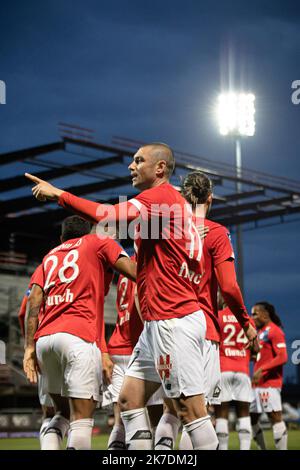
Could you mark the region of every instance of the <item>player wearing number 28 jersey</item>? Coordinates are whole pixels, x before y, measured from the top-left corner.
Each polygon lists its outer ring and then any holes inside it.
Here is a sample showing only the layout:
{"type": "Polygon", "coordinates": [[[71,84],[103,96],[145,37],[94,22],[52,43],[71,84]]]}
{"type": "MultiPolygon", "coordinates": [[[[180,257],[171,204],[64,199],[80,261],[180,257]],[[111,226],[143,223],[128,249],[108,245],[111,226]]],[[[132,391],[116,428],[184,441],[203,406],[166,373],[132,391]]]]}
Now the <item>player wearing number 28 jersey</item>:
{"type": "Polygon", "coordinates": [[[101,369],[100,342],[103,336],[103,307],[106,290],[107,268],[112,267],[135,280],[135,264],[128,257],[120,245],[110,238],[100,238],[94,234],[89,234],[90,224],[76,215],[64,221],[62,233],[62,244],[50,251],[43,259],[40,279],[35,279],[35,285],[28,299],[29,307],[26,331],[26,345],[24,359],[24,369],[29,379],[32,378],[31,372],[34,367],[31,360],[35,351],[33,336],[36,342],[36,354],[39,368],[46,379],[44,383],[60,413],[51,420],[46,431],[49,439],[44,440],[47,450],[60,448],[56,436],[59,432],[62,438],[64,432],[63,409],[69,401],[71,412],[71,422],[67,448],[86,449],[91,447],[92,418],[96,403],[100,401],[100,390],[102,379],[101,369]],[[39,308],[44,301],[44,312],[35,333],[35,309],[39,308]]]}

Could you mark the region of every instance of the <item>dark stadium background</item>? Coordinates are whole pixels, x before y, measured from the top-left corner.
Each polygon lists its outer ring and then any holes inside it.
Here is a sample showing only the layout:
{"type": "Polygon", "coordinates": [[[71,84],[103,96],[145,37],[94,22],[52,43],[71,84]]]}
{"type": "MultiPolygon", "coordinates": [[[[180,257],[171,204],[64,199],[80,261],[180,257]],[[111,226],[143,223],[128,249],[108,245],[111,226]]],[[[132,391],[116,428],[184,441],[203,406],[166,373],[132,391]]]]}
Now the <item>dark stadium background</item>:
{"type": "MultiPolygon", "coordinates": [[[[293,1],[212,2],[184,1],[120,1],[102,2],[88,0],[84,2],[65,1],[11,1],[1,8],[0,25],[0,79],[6,83],[6,104],[0,106],[0,153],[57,141],[57,123],[61,121],[78,124],[95,130],[96,141],[109,144],[113,135],[120,135],[143,141],[166,141],[175,148],[222,162],[234,163],[233,142],[219,136],[214,111],[215,100],[222,87],[228,85],[228,69],[236,87],[242,86],[256,94],[256,135],[242,142],[243,165],[248,168],[300,180],[299,143],[300,106],[292,103],[292,82],[300,78],[299,62],[300,46],[300,5],[293,1]]],[[[300,339],[299,312],[299,217],[296,221],[244,233],[245,278],[245,300],[249,309],[255,301],[265,299],[275,304],[284,324],[289,347],[294,339],[300,339]]],[[[35,169],[21,163],[1,167],[1,179],[35,169]]],[[[287,380],[300,383],[300,374],[290,360],[284,371],[287,380]]],[[[1,200],[30,194],[30,183],[26,189],[1,194],[1,200]]],[[[80,181],[74,177],[74,184],[80,181]]]]}

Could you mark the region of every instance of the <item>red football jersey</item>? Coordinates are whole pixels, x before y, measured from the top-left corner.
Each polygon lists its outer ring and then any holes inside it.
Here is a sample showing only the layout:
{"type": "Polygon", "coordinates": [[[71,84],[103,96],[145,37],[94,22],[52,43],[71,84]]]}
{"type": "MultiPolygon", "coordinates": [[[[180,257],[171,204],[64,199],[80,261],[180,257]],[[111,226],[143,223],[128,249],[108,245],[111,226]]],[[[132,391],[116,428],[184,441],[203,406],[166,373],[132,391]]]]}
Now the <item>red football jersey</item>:
{"type": "MultiPolygon", "coordinates": [[[[284,351],[284,357],[286,358],[284,362],[286,362],[287,358],[285,336],[281,328],[272,322],[271,322],[258,331],[260,350],[257,356],[254,367],[254,372],[260,368],[264,369],[273,359],[284,351]]],[[[266,387],[282,388],[283,378],[283,365],[279,365],[268,370],[264,370],[262,377],[258,384],[254,385],[254,387],[266,387]]]]}
{"type": "Polygon", "coordinates": [[[199,265],[202,254],[202,243],[198,232],[194,224],[191,207],[172,185],[166,183],[144,191],[129,202],[135,206],[140,212],[140,222],[135,242],[135,246],[137,254],[137,286],[142,316],[145,321],[160,320],[181,317],[199,310],[199,304],[195,290],[193,286],[200,283],[199,265]],[[148,234],[144,232],[148,229],[148,234]]]}
{"type": "Polygon", "coordinates": [[[204,272],[198,290],[198,298],[201,308],[206,315],[207,325],[206,339],[213,340],[219,342],[220,340],[220,328],[218,320],[217,292],[218,288],[218,284],[214,269],[218,264],[223,262],[230,258],[234,258],[234,254],[230,239],[229,231],[223,226],[208,219],[205,219],[205,226],[209,226],[209,231],[203,242],[203,256],[204,272]]]}
{"type": "Polygon", "coordinates": [[[59,332],[65,332],[79,337],[89,342],[96,342],[100,346],[103,335],[104,321],[104,296],[107,290],[106,281],[108,264],[113,267],[121,254],[126,255],[121,246],[110,238],[101,239],[95,234],[90,234],[80,238],[69,240],[50,251],[43,259],[43,273],[39,284],[43,289],[46,297],[45,302],[45,310],[34,339],[59,332]]]}
{"type": "Polygon", "coordinates": [[[244,331],[231,311],[227,306],[226,308],[218,312],[219,323],[221,331],[220,352],[220,360],[221,372],[229,371],[236,372],[241,372],[249,375],[250,351],[244,347],[248,344],[247,336],[246,338],[244,331]]]}
{"type": "Polygon", "coordinates": [[[116,325],[108,344],[108,351],[110,355],[131,355],[133,349],[143,329],[143,325],[135,305],[134,295],[135,283],[120,274],[117,287],[117,297],[116,306],[118,314],[118,317],[116,325]]]}
{"type": "Polygon", "coordinates": [[[31,291],[33,284],[35,284],[37,279],[40,279],[42,271],[42,264],[36,268],[36,269],[32,275],[26,293],[23,298],[22,301],[18,315],[19,322],[21,330],[23,337],[25,334],[25,324],[24,326],[25,321],[26,309],[27,301],[31,291]]]}

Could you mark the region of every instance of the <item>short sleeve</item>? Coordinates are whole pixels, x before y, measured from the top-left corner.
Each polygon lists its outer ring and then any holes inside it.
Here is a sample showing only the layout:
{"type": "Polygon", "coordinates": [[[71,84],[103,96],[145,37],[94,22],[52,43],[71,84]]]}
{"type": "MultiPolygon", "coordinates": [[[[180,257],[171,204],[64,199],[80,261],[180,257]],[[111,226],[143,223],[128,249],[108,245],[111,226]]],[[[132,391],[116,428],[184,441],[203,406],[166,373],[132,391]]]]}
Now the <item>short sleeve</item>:
{"type": "Polygon", "coordinates": [[[41,263],[36,269],[33,274],[30,280],[29,288],[30,288],[34,285],[32,284],[36,284],[39,285],[43,290],[44,284],[44,275],[43,266],[41,263]]]}
{"type": "Polygon", "coordinates": [[[100,240],[98,238],[98,242],[97,253],[99,259],[107,263],[113,267],[117,261],[120,256],[124,256],[128,257],[128,255],[121,245],[114,240],[108,237],[107,238],[100,240]]]}
{"type": "Polygon", "coordinates": [[[286,349],[286,345],[285,336],[283,332],[280,328],[272,329],[270,333],[269,338],[271,342],[273,350],[277,353],[279,353],[284,349],[286,349]]]}

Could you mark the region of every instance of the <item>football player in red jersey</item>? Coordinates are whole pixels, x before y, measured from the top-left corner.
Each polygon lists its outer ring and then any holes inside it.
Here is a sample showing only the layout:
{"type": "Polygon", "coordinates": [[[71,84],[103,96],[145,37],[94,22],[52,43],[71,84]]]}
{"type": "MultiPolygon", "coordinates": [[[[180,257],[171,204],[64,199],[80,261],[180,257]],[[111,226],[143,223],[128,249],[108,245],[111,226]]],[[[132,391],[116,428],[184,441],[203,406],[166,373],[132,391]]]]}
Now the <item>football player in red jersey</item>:
{"type": "Polygon", "coordinates": [[[287,429],[282,417],[281,391],[283,380],[283,366],[288,360],[285,338],[280,318],[277,314],[274,306],[265,301],[255,303],[252,309],[252,315],[258,331],[260,350],[257,355],[254,367],[254,373],[252,378],[254,397],[250,407],[252,425],[254,438],[261,449],[266,449],[265,445],[262,430],[259,424],[259,417],[262,412],[266,412],[272,424],[275,445],[278,450],[287,450],[287,429]]]}
{"type": "Polygon", "coordinates": [[[218,302],[219,308],[218,317],[221,330],[220,353],[221,381],[221,393],[220,397],[221,405],[215,405],[216,427],[222,430],[218,433],[219,443],[219,450],[228,450],[228,441],[229,437],[228,424],[229,407],[230,402],[234,401],[236,405],[237,417],[237,428],[240,446],[240,450],[249,450],[251,446],[251,424],[249,408],[252,398],[252,392],[249,369],[250,357],[250,353],[249,349],[244,349],[247,343],[247,339],[242,328],[235,317],[225,303],[220,293],[218,293],[218,302]]]}
{"type": "MultiPolygon", "coordinates": [[[[45,392],[45,388],[43,384],[44,377],[40,374],[38,374],[38,391],[39,399],[42,410],[42,421],[39,434],[40,445],[42,449],[43,438],[47,427],[53,417],[55,413],[52,400],[48,392],[45,392]]],[[[32,288],[35,283],[35,279],[40,279],[40,270],[42,269],[42,265],[39,265],[34,272],[31,277],[29,285],[26,293],[22,300],[18,315],[18,318],[22,335],[25,336],[25,323],[26,309],[28,298],[30,294],[32,288]]],[[[41,317],[42,312],[38,313],[41,317]]]]}
{"type": "MultiPolygon", "coordinates": [[[[255,337],[256,333],[255,328],[251,325],[236,278],[234,263],[234,255],[228,231],[225,227],[206,218],[212,205],[212,183],[206,175],[198,170],[187,175],[182,183],[182,194],[191,205],[195,216],[195,223],[199,231],[204,224],[208,227],[209,231],[204,239],[202,260],[204,265],[204,272],[201,276],[200,282],[195,287],[200,307],[205,314],[206,330],[204,345],[206,387],[205,392],[206,399],[209,404],[219,404],[220,386],[219,352],[220,330],[218,319],[217,290],[219,286],[235,317],[245,332],[246,336],[255,337]]],[[[165,414],[163,418],[163,429],[158,426],[156,440],[158,450],[167,449],[175,442],[176,432],[178,428],[174,414],[169,409],[173,416],[165,414]]],[[[181,449],[190,448],[183,432],[184,443],[181,443],[181,449]]],[[[223,431],[217,426],[217,434],[223,431]]],[[[257,339],[254,346],[258,349],[257,339]]],[[[202,268],[199,263],[200,272],[202,268]]],[[[251,432],[250,422],[249,427],[251,432]]]]}
{"type": "MultiPolygon", "coordinates": [[[[126,441],[129,449],[152,449],[152,438],[145,405],[150,397],[162,384],[166,395],[173,400],[174,405],[191,438],[194,449],[215,449],[219,443],[206,408],[204,396],[205,388],[203,345],[206,327],[204,314],[199,308],[199,303],[194,287],[199,281],[201,274],[196,274],[202,256],[202,245],[199,234],[193,222],[191,207],[169,182],[175,163],[173,152],[168,145],[157,143],[142,146],[135,154],[129,168],[131,173],[133,186],[142,191],[138,196],[127,202],[113,206],[113,211],[108,210],[106,206],[78,198],[51,185],[31,175],[25,175],[35,183],[33,191],[35,198],[57,200],[64,208],[71,209],[93,221],[105,220],[106,223],[113,220],[130,226],[132,221],[139,218],[140,230],[135,244],[137,253],[137,286],[142,315],[145,322],[143,331],[135,348],[129,365],[119,399],[126,432],[126,441]]],[[[254,341],[257,333],[249,329],[248,340],[254,341]]]]}
{"type": "Polygon", "coordinates": [[[108,237],[100,239],[96,234],[89,234],[91,224],[77,216],[73,216],[64,220],[62,228],[62,244],[50,251],[43,259],[43,267],[40,278],[36,280],[28,300],[28,316],[25,322],[25,338],[24,371],[31,382],[36,383],[38,368],[46,379],[46,387],[55,405],[56,414],[47,427],[43,441],[43,449],[54,450],[59,448],[67,428],[66,412],[70,404],[71,415],[71,421],[67,447],[71,449],[89,449],[91,445],[91,438],[93,423],[93,415],[96,405],[100,400],[100,389],[102,380],[100,350],[104,327],[103,308],[105,291],[106,271],[108,265],[136,280],[136,266],[128,257],[120,245],[108,237]],[[42,318],[37,318],[44,300],[44,309],[42,318]]]}

